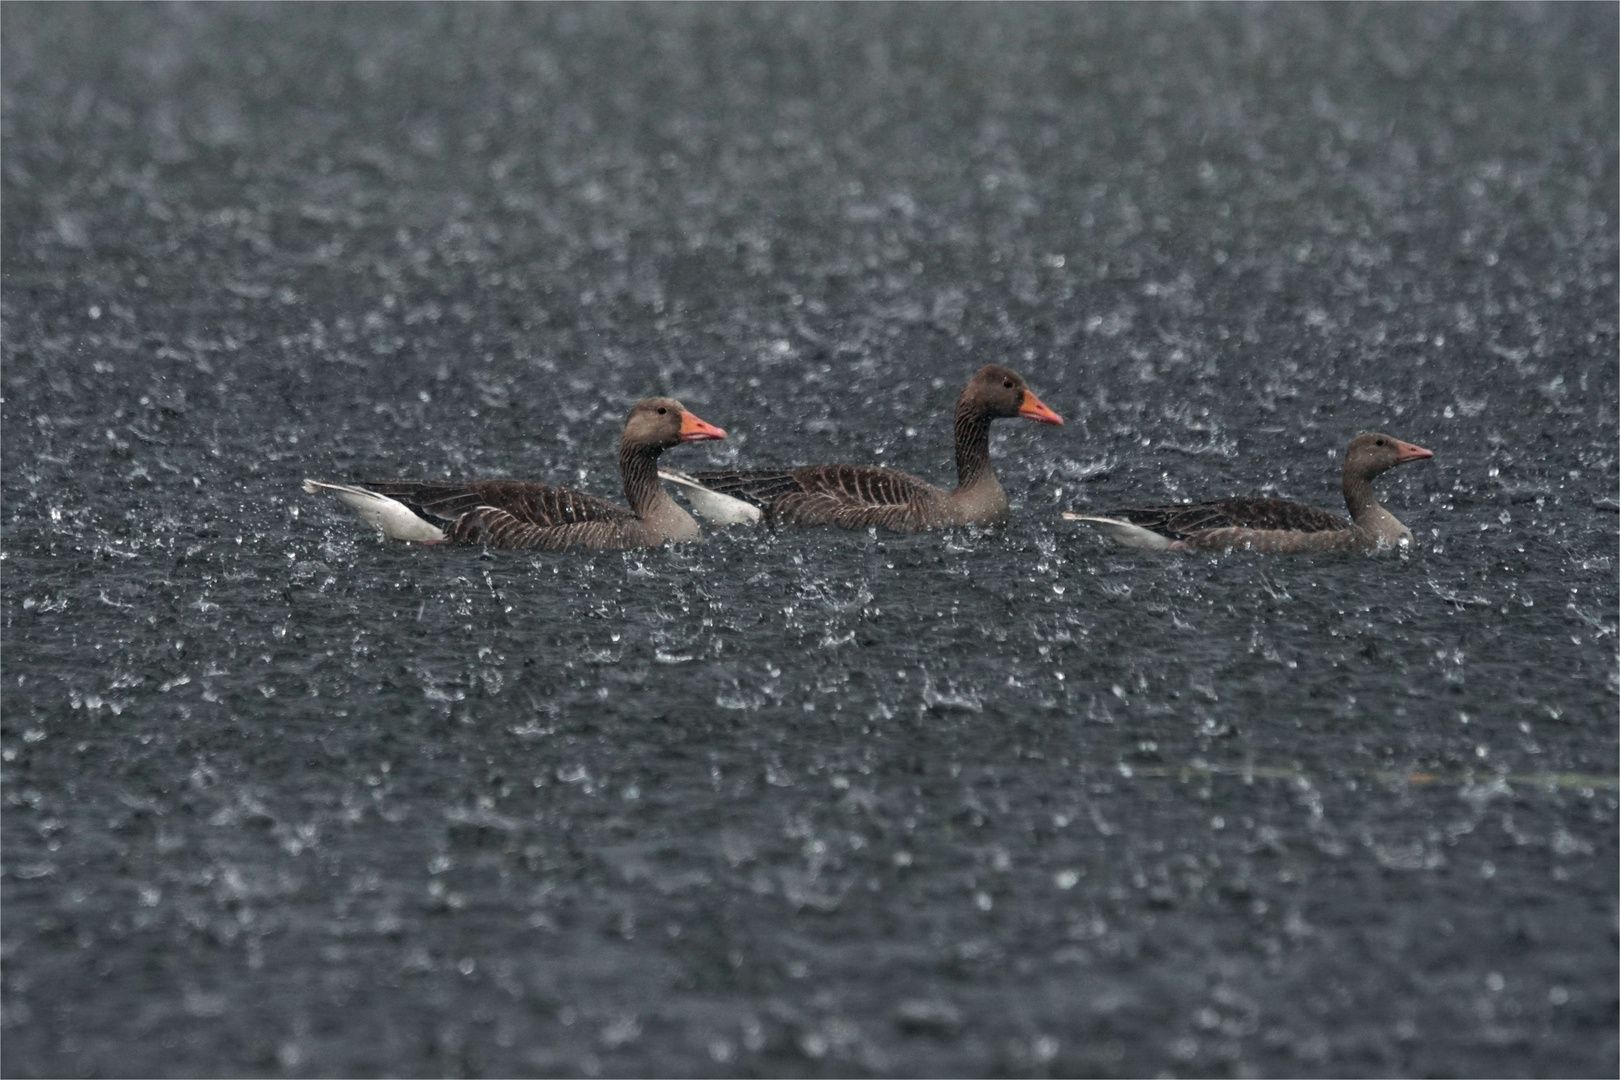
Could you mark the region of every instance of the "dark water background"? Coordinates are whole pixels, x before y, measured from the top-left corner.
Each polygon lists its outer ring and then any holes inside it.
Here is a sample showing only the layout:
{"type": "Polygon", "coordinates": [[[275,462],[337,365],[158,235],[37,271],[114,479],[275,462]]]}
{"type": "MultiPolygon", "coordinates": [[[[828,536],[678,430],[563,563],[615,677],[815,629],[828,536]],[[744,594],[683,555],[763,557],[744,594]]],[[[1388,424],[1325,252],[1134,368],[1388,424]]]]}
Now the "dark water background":
{"type": "Polygon", "coordinates": [[[1616,1071],[1616,36],[1615,6],[1217,7],[70,7],[6,4],[3,19],[3,1070],[7,1075],[1028,1074],[1614,1075],[1616,1071]],[[994,450],[1016,514],[1004,531],[921,536],[737,532],[674,551],[561,555],[388,547],[301,477],[519,475],[617,492],[613,442],[632,399],[672,392],[734,438],[672,452],[671,464],[870,459],[949,479],[948,408],[967,373],[989,360],[1013,364],[1069,425],[1000,424],[994,450]],[[1060,508],[1272,490],[1334,508],[1343,443],[1371,426],[1435,450],[1380,485],[1422,544],[1411,558],[1155,556],[1122,552],[1057,519],[1060,508]]]}

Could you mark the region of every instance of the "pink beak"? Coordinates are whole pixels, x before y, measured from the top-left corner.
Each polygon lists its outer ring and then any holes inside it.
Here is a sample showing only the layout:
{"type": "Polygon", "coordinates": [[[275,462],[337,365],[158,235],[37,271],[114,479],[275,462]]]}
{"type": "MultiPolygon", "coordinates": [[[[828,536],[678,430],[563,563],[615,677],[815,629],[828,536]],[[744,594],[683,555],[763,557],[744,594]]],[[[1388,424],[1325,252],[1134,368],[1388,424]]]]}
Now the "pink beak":
{"type": "Polygon", "coordinates": [[[1396,440],[1397,455],[1396,464],[1417,460],[1432,458],[1433,452],[1420,446],[1396,440]]]}
{"type": "Polygon", "coordinates": [[[701,419],[691,412],[683,412],[679,435],[680,441],[694,441],[719,440],[727,437],[724,430],[701,419]]]}

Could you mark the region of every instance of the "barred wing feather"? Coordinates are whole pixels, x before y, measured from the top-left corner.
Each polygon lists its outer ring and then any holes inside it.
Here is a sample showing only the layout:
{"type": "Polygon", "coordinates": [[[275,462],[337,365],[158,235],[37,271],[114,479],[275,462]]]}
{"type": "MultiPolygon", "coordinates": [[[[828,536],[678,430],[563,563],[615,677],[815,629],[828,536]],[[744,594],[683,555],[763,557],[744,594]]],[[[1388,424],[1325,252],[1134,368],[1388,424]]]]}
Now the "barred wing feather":
{"type": "Polygon", "coordinates": [[[766,507],[782,497],[798,495],[823,496],[850,505],[875,506],[899,505],[938,495],[937,489],[917,477],[883,467],[835,464],[772,469],[697,472],[690,475],[710,489],[766,507]]]}
{"type": "Polygon", "coordinates": [[[1129,508],[1107,512],[1104,516],[1128,522],[1176,540],[1188,539],[1199,534],[1222,529],[1239,529],[1309,533],[1349,530],[1351,526],[1346,518],[1291,500],[1238,497],[1205,503],[1129,508]]]}
{"type": "Polygon", "coordinates": [[[497,511],[524,525],[542,528],[594,522],[616,522],[636,520],[633,512],[618,503],[571,489],[518,481],[480,481],[468,483],[445,483],[386,480],[364,482],[364,487],[402,502],[421,515],[432,520],[453,522],[474,511],[487,510],[497,511]]]}

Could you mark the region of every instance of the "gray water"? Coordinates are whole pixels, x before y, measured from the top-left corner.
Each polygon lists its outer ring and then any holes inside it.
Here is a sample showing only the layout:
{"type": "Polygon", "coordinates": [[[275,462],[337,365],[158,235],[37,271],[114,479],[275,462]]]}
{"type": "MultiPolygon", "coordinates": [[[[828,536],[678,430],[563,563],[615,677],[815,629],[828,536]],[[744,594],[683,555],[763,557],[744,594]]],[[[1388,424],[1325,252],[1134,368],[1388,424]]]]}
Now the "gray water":
{"type": "Polygon", "coordinates": [[[3,20],[3,519],[1,1065],[6,1075],[1615,1075],[1616,1055],[1617,10],[1611,5],[1508,7],[6,7],[3,20]],[[391,547],[334,503],[302,494],[301,478],[522,476],[616,494],[614,441],[631,400],[671,392],[733,438],[671,451],[670,465],[867,460],[950,481],[949,406],[969,372],[991,360],[1016,366],[1068,425],[999,424],[993,452],[1016,511],[1004,530],[923,535],[732,531],[672,551],[555,554],[391,547]],[[1336,509],[1339,454],[1366,427],[1434,449],[1379,485],[1420,543],[1409,557],[1164,556],[1115,550],[1059,510],[1273,491],[1336,509]]]}

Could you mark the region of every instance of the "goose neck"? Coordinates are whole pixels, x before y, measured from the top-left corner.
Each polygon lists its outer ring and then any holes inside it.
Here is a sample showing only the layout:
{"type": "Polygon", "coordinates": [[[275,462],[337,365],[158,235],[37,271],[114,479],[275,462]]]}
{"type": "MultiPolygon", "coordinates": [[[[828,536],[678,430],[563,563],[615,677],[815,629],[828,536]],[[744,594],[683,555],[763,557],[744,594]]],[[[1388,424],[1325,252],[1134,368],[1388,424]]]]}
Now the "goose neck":
{"type": "Polygon", "coordinates": [[[959,490],[970,488],[986,482],[996,482],[990,460],[990,418],[976,405],[964,401],[958,403],[954,420],[954,438],[959,490]]]}

